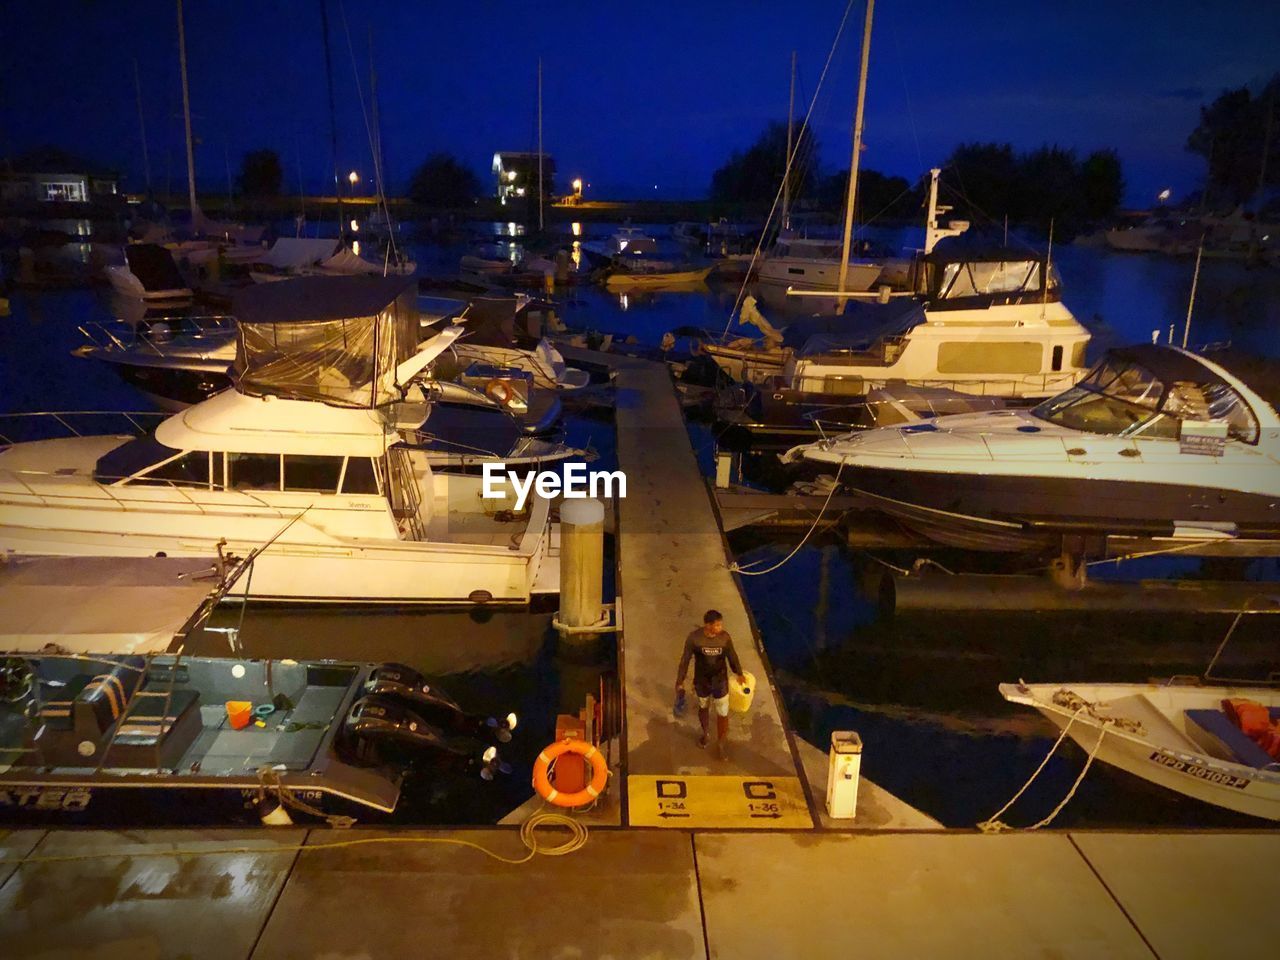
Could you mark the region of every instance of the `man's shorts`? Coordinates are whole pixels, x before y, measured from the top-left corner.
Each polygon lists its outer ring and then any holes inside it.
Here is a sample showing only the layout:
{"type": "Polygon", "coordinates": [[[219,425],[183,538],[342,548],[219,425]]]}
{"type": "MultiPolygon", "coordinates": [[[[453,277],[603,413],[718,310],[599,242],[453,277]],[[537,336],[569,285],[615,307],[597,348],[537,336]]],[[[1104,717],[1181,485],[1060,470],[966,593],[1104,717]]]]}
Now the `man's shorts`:
{"type": "Polygon", "coordinates": [[[727,717],[729,712],[728,683],[728,678],[726,674],[702,683],[695,682],[694,687],[700,709],[707,709],[714,699],[715,712],[718,716],[727,717]]]}

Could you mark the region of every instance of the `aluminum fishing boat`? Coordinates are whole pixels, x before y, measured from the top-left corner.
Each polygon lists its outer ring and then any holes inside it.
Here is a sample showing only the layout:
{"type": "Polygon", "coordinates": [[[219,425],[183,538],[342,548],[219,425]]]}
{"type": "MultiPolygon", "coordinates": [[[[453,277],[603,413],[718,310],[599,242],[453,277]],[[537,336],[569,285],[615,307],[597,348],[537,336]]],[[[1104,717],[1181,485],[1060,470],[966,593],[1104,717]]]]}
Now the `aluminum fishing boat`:
{"type": "Polygon", "coordinates": [[[1270,820],[1280,820],[1280,762],[1242,731],[1232,718],[1229,702],[1245,700],[1267,709],[1272,723],[1280,722],[1280,691],[1274,688],[1211,685],[1103,684],[1000,684],[1000,694],[1010,702],[1034,708],[1097,759],[1157,785],[1216,806],[1270,820]]]}

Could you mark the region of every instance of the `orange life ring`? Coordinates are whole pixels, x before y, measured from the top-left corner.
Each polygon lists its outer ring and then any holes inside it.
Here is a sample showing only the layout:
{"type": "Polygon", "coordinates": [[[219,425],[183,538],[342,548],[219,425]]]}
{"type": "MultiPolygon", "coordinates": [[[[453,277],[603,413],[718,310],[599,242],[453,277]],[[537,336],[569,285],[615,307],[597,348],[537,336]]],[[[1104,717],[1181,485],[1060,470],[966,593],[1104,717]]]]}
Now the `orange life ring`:
{"type": "Polygon", "coordinates": [[[485,386],[485,394],[491,399],[502,406],[506,406],[512,400],[513,392],[507,382],[501,379],[492,379],[485,386]]]}
{"type": "Polygon", "coordinates": [[[608,777],[608,769],[596,746],[581,740],[562,740],[549,745],[538,756],[533,767],[533,788],[544,800],[555,805],[569,808],[582,806],[595,800],[604,790],[608,777]],[[583,790],[570,794],[562,793],[556,790],[549,780],[550,769],[554,760],[565,753],[573,753],[582,757],[592,770],[592,780],[583,790]]]}

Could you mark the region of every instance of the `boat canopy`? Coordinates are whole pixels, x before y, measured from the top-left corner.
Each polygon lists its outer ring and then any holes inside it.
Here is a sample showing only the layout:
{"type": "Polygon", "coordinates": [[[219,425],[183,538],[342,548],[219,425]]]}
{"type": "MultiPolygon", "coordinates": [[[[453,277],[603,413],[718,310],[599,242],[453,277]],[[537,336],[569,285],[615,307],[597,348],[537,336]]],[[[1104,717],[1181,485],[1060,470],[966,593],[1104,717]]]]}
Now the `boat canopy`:
{"type": "Polygon", "coordinates": [[[1067,427],[1096,434],[1175,439],[1180,438],[1182,424],[1187,421],[1224,423],[1227,439],[1255,443],[1259,438],[1259,419],[1236,387],[1192,354],[1160,345],[1141,345],[1110,350],[1076,386],[1034,408],[1036,417],[1067,427]]]}
{"type": "Polygon", "coordinates": [[[271,395],[343,406],[373,408],[402,399],[396,379],[396,368],[415,353],[419,339],[416,280],[399,277],[306,277],[245,288],[232,302],[239,330],[234,373],[239,391],[252,396],[271,395]]]}
{"type": "MultiPolygon", "coordinates": [[[[958,306],[1012,302],[1032,295],[1045,296],[1044,281],[1047,258],[1044,253],[1025,246],[1016,247],[983,237],[966,234],[943,238],[924,259],[928,267],[928,289],[934,306],[959,301],[958,306]]],[[[1061,281],[1055,268],[1048,269],[1048,300],[1059,299],[1061,281]]]]}
{"type": "Polygon", "coordinates": [[[805,318],[789,325],[783,332],[783,345],[796,349],[796,357],[807,358],[826,353],[865,349],[884,337],[902,335],[926,320],[922,307],[918,302],[908,299],[897,299],[885,304],[874,302],[850,302],[843,313],[805,318]]]}
{"type": "Polygon", "coordinates": [[[138,279],[147,293],[182,290],[188,286],[177,267],[170,250],[157,244],[145,243],[127,244],[124,251],[129,269],[138,279]]]}
{"type": "Polygon", "coordinates": [[[274,267],[283,270],[293,270],[314,265],[333,256],[338,242],[336,239],[299,238],[282,237],[277,239],[269,250],[255,262],[260,264],[274,267]]]}

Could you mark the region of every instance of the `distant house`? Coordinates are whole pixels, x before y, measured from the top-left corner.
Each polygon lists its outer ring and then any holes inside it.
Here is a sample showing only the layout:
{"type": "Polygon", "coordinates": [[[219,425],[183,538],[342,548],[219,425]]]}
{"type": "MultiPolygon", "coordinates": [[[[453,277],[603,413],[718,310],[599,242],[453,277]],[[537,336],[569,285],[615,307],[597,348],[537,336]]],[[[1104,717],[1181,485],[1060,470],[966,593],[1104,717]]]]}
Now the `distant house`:
{"type": "Polygon", "coordinates": [[[120,175],[113,171],[107,171],[70,154],[50,147],[24,154],[10,161],[0,161],[0,200],[10,204],[55,203],[91,203],[109,201],[119,195],[120,175]]]}
{"type": "MultiPolygon", "coordinates": [[[[492,167],[496,182],[496,196],[504,204],[511,200],[528,196],[537,197],[539,178],[539,154],[535,152],[499,152],[494,155],[492,167]]],[[[541,157],[541,176],[543,197],[554,197],[555,160],[545,152],[541,157]]]]}

